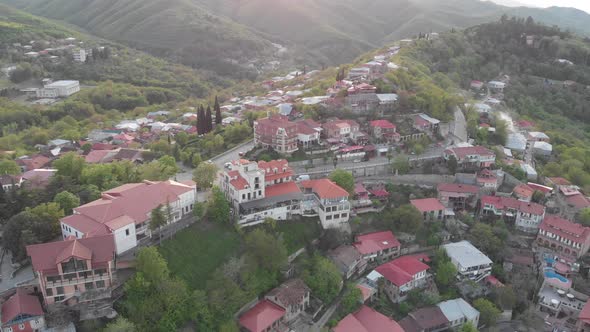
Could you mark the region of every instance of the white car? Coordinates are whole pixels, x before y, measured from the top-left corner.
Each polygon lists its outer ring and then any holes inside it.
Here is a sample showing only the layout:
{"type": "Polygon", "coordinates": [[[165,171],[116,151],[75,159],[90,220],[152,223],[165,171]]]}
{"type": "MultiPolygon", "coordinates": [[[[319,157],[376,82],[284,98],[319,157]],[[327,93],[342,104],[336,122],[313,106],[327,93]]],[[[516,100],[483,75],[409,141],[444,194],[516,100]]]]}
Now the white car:
{"type": "Polygon", "coordinates": [[[231,170],[232,166],[232,163],[230,162],[226,162],[224,165],[224,167],[231,170]]]}

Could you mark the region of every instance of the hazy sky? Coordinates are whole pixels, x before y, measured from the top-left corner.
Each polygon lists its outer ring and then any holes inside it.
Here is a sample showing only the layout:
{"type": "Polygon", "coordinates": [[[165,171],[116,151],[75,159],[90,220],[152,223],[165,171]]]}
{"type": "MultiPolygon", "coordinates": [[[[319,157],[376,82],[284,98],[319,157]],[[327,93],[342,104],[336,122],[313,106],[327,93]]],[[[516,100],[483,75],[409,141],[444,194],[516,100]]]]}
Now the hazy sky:
{"type": "Polygon", "coordinates": [[[516,1],[525,5],[531,6],[544,7],[554,6],[565,7],[572,7],[580,9],[590,13],[590,0],[516,0],[516,1]]]}

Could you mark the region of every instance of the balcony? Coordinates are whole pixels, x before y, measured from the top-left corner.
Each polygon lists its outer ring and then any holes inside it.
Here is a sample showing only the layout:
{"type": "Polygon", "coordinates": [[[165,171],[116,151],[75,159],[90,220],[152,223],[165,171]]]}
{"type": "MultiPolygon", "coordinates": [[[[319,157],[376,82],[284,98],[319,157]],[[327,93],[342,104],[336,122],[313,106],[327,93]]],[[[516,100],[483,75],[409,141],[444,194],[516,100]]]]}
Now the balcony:
{"type": "Polygon", "coordinates": [[[108,280],[110,279],[109,275],[106,273],[102,275],[93,275],[88,277],[82,278],[70,278],[61,280],[51,281],[47,280],[46,286],[48,287],[69,286],[81,284],[88,282],[91,282],[103,280],[108,280]]]}
{"type": "Polygon", "coordinates": [[[78,298],[79,302],[85,302],[94,301],[111,298],[112,293],[110,288],[105,288],[107,289],[96,289],[88,290],[84,292],[76,291],[73,295],[78,298]]]}

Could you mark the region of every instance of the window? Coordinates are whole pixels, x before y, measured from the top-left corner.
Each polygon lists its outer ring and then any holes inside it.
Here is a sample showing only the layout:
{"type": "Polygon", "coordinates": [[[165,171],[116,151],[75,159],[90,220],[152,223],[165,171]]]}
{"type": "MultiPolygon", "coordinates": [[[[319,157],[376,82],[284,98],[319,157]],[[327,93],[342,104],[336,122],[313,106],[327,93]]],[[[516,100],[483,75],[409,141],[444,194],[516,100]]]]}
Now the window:
{"type": "Polygon", "coordinates": [[[100,280],[96,282],[96,287],[100,289],[101,288],[105,288],[105,282],[104,280],[100,280]]]}
{"type": "Polygon", "coordinates": [[[332,216],[331,215],[327,215],[329,216],[326,216],[326,220],[332,220],[332,216]]]}
{"type": "Polygon", "coordinates": [[[130,231],[128,227],[125,231],[126,236],[129,236],[130,235],[130,231]]]}
{"type": "Polygon", "coordinates": [[[55,302],[59,302],[64,300],[65,298],[63,295],[61,296],[57,296],[54,298],[55,302]]]}
{"type": "Polygon", "coordinates": [[[86,290],[90,290],[94,289],[94,283],[92,282],[89,282],[85,283],[85,288],[86,290]]]}
{"type": "Polygon", "coordinates": [[[347,213],[344,213],[340,216],[343,218],[347,218],[347,213]]]}
{"type": "Polygon", "coordinates": [[[53,289],[51,288],[47,288],[46,291],[47,296],[53,296],[53,289]]]}
{"type": "Polygon", "coordinates": [[[62,287],[57,287],[56,290],[58,295],[64,294],[64,288],[62,287]]]}

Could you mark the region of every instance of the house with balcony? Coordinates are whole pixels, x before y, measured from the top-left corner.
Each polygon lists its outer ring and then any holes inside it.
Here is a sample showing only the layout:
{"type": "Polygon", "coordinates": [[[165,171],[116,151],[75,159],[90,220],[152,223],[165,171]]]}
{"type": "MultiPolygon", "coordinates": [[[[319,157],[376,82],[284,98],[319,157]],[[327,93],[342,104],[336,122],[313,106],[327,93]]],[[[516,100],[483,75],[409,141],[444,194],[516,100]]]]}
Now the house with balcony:
{"type": "Polygon", "coordinates": [[[401,137],[399,133],[397,133],[396,129],[396,125],[387,120],[374,120],[369,123],[369,127],[371,136],[376,140],[382,142],[389,142],[387,143],[399,142],[401,137]]]}
{"type": "Polygon", "coordinates": [[[331,143],[348,142],[352,142],[356,141],[356,137],[361,133],[359,124],[353,120],[343,120],[335,119],[322,124],[323,132],[324,137],[331,143]]]}
{"type": "Polygon", "coordinates": [[[86,237],[100,236],[108,234],[114,234],[117,255],[126,252],[152,236],[149,226],[152,210],[159,206],[163,209],[169,210],[171,216],[167,223],[174,223],[191,214],[196,200],[196,184],[191,181],[182,183],[170,180],[166,181],[145,181],[138,183],[129,183],[103,192],[100,199],[73,209],[73,214],[59,220],[63,239],[73,236],[79,239],[86,237]]]}
{"type": "Polygon", "coordinates": [[[521,201],[511,197],[493,196],[483,196],[481,199],[481,215],[493,215],[505,218],[509,220],[514,220],[516,228],[525,232],[536,233],[539,226],[545,215],[545,206],[535,203],[521,201]]]}
{"type": "Polygon", "coordinates": [[[265,299],[258,302],[257,304],[240,316],[238,321],[241,331],[254,332],[276,332],[289,331],[285,321],[286,310],[282,307],[268,300],[265,299]]]}
{"type": "Polygon", "coordinates": [[[5,332],[32,332],[44,330],[45,324],[44,312],[37,296],[27,294],[23,288],[17,288],[16,293],[6,300],[1,306],[1,314],[0,318],[1,322],[0,331],[5,332]]]}
{"type": "Polygon", "coordinates": [[[346,107],[355,113],[364,113],[372,110],[376,110],[379,105],[379,99],[376,93],[376,87],[365,83],[363,83],[350,87],[347,91],[348,95],[345,100],[346,107]]]}
{"type": "Polygon", "coordinates": [[[414,206],[423,216],[424,220],[428,222],[431,221],[443,221],[445,218],[445,206],[436,198],[426,198],[424,199],[416,199],[410,200],[410,204],[414,206]]]}
{"type": "Polygon", "coordinates": [[[489,192],[490,191],[496,191],[500,185],[501,181],[497,173],[488,169],[483,169],[477,174],[476,179],[476,183],[485,190],[489,192]]]}
{"type": "Polygon", "coordinates": [[[310,119],[304,119],[306,120],[296,122],[297,134],[297,141],[299,145],[305,149],[310,147],[315,144],[318,144],[320,140],[320,135],[322,130],[322,126],[318,123],[310,119]]]}
{"type": "Polygon", "coordinates": [[[381,278],[384,282],[384,292],[393,303],[398,303],[406,299],[408,292],[414,289],[423,288],[427,288],[430,276],[427,272],[429,266],[424,263],[416,256],[403,256],[381,265],[371,272],[366,278],[374,284],[378,284],[381,278]]]}
{"type": "Polygon", "coordinates": [[[302,215],[318,215],[323,229],[332,228],[337,228],[341,227],[348,222],[350,215],[351,205],[349,201],[349,193],[332,181],[328,179],[320,179],[316,180],[311,180],[303,181],[299,184],[304,195],[301,205],[302,215]]]}
{"type": "Polygon", "coordinates": [[[111,297],[111,290],[116,270],[115,264],[116,246],[114,233],[91,237],[77,238],[71,236],[61,241],[27,246],[27,255],[31,258],[33,269],[39,282],[39,287],[46,305],[62,303],[68,306],[73,306],[77,304],[96,301],[111,297]]]}
{"type": "Polygon", "coordinates": [[[469,242],[464,240],[459,242],[446,244],[443,248],[457,269],[458,275],[461,279],[467,279],[479,282],[491,274],[491,271],[493,262],[483,253],[469,242]]]}
{"type": "Polygon", "coordinates": [[[414,125],[413,125],[416,130],[430,134],[438,133],[440,126],[440,120],[431,117],[425,114],[421,113],[414,116],[414,125]]]}
{"type": "Polygon", "coordinates": [[[284,318],[285,322],[291,322],[304,312],[309,305],[310,301],[310,294],[311,292],[308,286],[300,278],[294,278],[286,281],[266,294],[264,298],[284,308],[286,312],[284,318]]]}
{"type": "Polygon", "coordinates": [[[590,228],[567,220],[555,215],[546,215],[539,227],[539,231],[537,235],[536,242],[538,245],[549,248],[559,254],[573,260],[577,260],[586,254],[590,247],[590,228]]]}
{"type": "Polygon", "coordinates": [[[367,262],[376,263],[382,263],[390,260],[400,255],[401,245],[395,236],[391,231],[383,231],[381,232],[375,232],[356,236],[355,241],[353,245],[367,262]]]}
{"type": "Polygon", "coordinates": [[[341,273],[344,279],[349,279],[353,276],[362,274],[365,270],[367,266],[367,261],[355,246],[349,245],[342,245],[332,250],[327,253],[327,257],[337,266],[341,273]]]}
{"type": "Polygon", "coordinates": [[[271,148],[276,151],[283,154],[290,154],[298,150],[298,137],[297,124],[290,121],[286,116],[278,115],[272,115],[272,116],[254,121],[254,145],[266,148],[271,148]]]}
{"type": "Polygon", "coordinates": [[[455,210],[460,210],[473,209],[477,202],[477,198],[479,191],[479,187],[465,184],[445,183],[440,183],[437,187],[438,197],[439,201],[447,208],[455,210]]]}
{"type": "Polygon", "coordinates": [[[453,147],[445,150],[443,154],[444,159],[448,161],[452,156],[456,159],[459,167],[463,169],[482,169],[491,167],[495,163],[496,157],[494,152],[482,146],[472,146],[468,147],[453,147]]]}

